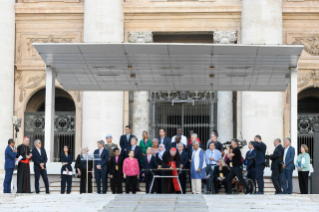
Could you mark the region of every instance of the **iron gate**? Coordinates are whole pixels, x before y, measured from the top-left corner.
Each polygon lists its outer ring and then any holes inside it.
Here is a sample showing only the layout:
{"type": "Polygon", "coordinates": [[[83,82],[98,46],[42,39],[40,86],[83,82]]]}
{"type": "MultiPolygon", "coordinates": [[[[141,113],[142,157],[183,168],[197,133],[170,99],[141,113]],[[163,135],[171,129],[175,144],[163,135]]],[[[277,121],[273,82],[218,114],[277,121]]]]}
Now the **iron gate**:
{"type": "MultiPolygon", "coordinates": [[[[75,112],[55,112],[54,127],[54,137],[53,162],[60,162],[60,156],[63,152],[64,145],[68,145],[71,153],[74,161],[75,157],[75,112]]],[[[45,112],[25,112],[24,127],[24,136],[28,136],[30,140],[30,144],[29,145],[31,149],[34,148],[34,140],[39,138],[42,142],[42,146],[44,147],[45,135],[44,136],[45,128],[45,112]]]]}
{"type": "Polygon", "coordinates": [[[303,144],[307,145],[307,146],[309,150],[309,154],[311,159],[311,164],[312,162],[314,151],[314,130],[312,124],[312,119],[316,116],[317,118],[319,114],[298,114],[298,147],[297,150],[299,155],[300,151],[300,146],[303,144]]]}
{"type": "Polygon", "coordinates": [[[209,91],[205,92],[198,92],[200,91],[190,92],[186,91],[184,92],[150,92],[149,100],[152,105],[152,129],[153,137],[157,137],[159,129],[162,128],[166,129],[166,135],[169,137],[176,135],[176,129],[180,127],[182,128],[185,136],[188,137],[190,129],[195,131],[204,145],[205,145],[210,136],[210,131],[215,127],[214,112],[214,92],[209,91]]]}

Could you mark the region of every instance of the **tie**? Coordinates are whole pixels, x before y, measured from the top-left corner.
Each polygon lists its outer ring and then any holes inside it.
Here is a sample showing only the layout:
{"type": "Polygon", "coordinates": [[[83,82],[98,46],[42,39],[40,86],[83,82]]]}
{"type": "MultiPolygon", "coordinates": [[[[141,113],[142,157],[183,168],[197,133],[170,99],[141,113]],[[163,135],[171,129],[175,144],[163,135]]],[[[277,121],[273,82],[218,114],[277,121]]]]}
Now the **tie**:
{"type": "Polygon", "coordinates": [[[99,156],[101,156],[102,149],[100,149],[99,156]]]}
{"type": "Polygon", "coordinates": [[[127,140],[129,143],[129,135],[127,133],[126,138],[127,136],[127,140]]]}
{"type": "Polygon", "coordinates": [[[148,163],[150,163],[150,156],[148,156],[148,163]]]}

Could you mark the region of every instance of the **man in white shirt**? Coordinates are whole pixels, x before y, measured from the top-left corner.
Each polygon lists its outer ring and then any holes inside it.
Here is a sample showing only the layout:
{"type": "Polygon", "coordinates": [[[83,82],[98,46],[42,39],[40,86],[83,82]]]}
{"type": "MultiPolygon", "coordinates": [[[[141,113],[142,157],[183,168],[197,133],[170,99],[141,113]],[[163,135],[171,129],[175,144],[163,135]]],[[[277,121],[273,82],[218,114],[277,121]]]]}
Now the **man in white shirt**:
{"type": "MultiPolygon", "coordinates": [[[[186,147],[187,145],[187,140],[186,136],[183,135],[183,131],[182,128],[178,128],[177,131],[177,135],[180,135],[181,137],[181,141],[186,147]]],[[[176,135],[172,138],[171,142],[175,142],[175,139],[176,135]]]]}

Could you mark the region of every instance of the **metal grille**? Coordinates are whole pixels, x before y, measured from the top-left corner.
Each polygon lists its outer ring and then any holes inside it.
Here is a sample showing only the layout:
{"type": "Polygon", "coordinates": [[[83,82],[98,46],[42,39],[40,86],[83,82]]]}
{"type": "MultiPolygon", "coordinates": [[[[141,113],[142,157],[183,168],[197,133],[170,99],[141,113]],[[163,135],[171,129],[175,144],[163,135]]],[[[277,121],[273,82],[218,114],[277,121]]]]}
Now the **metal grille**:
{"type": "Polygon", "coordinates": [[[177,128],[180,127],[182,128],[185,136],[189,138],[189,131],[193,129],[195,133],[197,133],[200,139],[205,146],[210,135],[210,131],[214,128],[214,92],[173,92],[175,93],[167,92],[150,92],[150,101],[152,104],[152,125],[153,137],[157,136],[160,128],[166,129],[168,137],[173,137],[176,133],[177,128]]]}
{"type": "MultiPolygon", "coordinates": [[[[54,137],[53,162],[60,162],[60,156],[63,152],[64,145],[68,145],[74,160],[75,158],[75,112],[55,112],[54,129],[54,137]]],[[[30,137],[30,143],[29,145],[31,149],[35,147],[33,142],[35,139],[39,139],[42,141],[42,145],[44,148],[45,134],[44,136],[45,128],[45,112],[25,112],[24,127],[24,135],[30,137]]]]}
{"type": "Polygon", "coordinates": [[[303,144],[307,145],[307,146],[309,150],[309,154],[311,159],[311,164],[312,162],[314,151],[314,131],[311,121],[312,123],[312,119],[316,116],[318,117],[318,114],[298,114],[298,154],[300,151],[300,146],[303,144]]]}

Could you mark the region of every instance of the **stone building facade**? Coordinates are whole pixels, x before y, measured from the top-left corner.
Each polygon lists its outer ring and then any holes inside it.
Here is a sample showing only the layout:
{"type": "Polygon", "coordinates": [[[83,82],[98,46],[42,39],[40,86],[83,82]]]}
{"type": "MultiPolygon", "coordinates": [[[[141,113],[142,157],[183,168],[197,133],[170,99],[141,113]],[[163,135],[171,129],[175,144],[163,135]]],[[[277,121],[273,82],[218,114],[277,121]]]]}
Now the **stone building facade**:
{"type": "MultiPolygon", "coordinates": [[[[305,110],[318,103],[319,71],[319,5],[317,0],[272,0],[264,1],[244,0],[75,0],[1,0],[0,17],[4,22],[0,24],[0,38],[3,47],[0,53],[0,91],[2,101],[8,103],[0,105],[1,111],[0,131],[2,136],[1,146],[5,146],[8,138],[13,136],[11,118],[13,114],[22,119],[21,132],[17,135],[19,144],[25,134],[25,120],[27,112],[39,112],[44,99],[40,92],[45,88],[45,65],[38,53],[32,45],[33,42],[54,43],[82,42],[91,43],[116,42],[146,43],[155,42],[238,44],[259,44],[274,45],[283,44],[292,45],[302,43],[305,47],[298,65],[298,82],[299,102],[304,100],[305,110]]],[[[150,137],[158,136],[155,113],[157,109],[150,100],[153,93],[144,91],[134,92],[125,91],[91,92],[67,91],[56,81],[57,88],[56,97],[61,97],[61,111],[68,100],[74,103],[72,121],[64,117],[56,120],[61,126],[72,125],[72,132],[67,131],[66,136],[73,132],[74,154],[78,154],[82,146],[87,145],[91,149],[96,148],[96,141],[104,138],[106,134],[112,134],[117,144],[127,124],[132,124],[134,134],[140,138],[144,130],[149,132],[150,137]]],[[[249,141],[256,134],[260,134],[269,147],[268,152],[273,152],[272,142],[275,137],[283,138],[289,137],[289,115],[290,101],[287,88],[286,93],[278,92],[269,93],[217,91],[208,95],[215,95],[209,102],[207,125],[203,126],[205,135],[198,135],[207,138],[210,129],[218,129],[222,143],[235,137],[249,141]]],[[[312,117],[307,115],[305,119],[301,120],[300,127],[307,135],[312,132],[303,123],[307,124],[312,117]]],[[[33,120],[37,126],[41,125],[41,117],[33,120]]],[[[172,131],[183,122],[172,123],[172,131]]],[[[170,96],[170,91],[160,91],[166,96],[170,96]]],[[[1,166],[3,168],[3,153],[0,153],[1,166]]],[[[196,126],[184,126],[185,130],[196,126]]],[[[191,94],[193,99],[200,94],[191,94]]],[[[319,112],[315,108],[311,114],[319,112]]],[[[53,158],[51,162],[59,161],[53,158]]]]}

